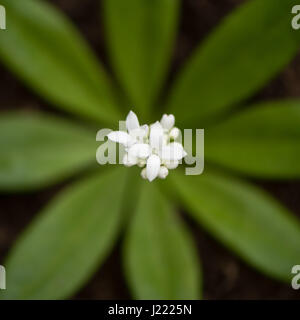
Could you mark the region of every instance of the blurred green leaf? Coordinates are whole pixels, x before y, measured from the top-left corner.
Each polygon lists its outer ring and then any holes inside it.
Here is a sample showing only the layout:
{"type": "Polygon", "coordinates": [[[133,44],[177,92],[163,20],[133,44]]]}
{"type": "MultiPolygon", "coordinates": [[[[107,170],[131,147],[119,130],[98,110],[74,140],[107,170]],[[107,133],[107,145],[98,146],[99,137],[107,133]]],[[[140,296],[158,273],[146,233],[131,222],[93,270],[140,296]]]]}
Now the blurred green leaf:
{"type": "Polygon", "coordinates": [[[198,299],[200,294],[201,271],[196,252],[192,241],[184,225],[172,211],[168,203],[154,186],[149,184],[144,184],[140,198],[138,202],[136,213],[131,225],[126,243],[124,255],[128,281],[135,297],[139,299],[198,299]]]}
{"type": "Polygon", "coordinates": [[[205,151],[205,158],[227,167],[252,176],[267,178],[300,178],[300,101],[282,101],[280,102],[271,102],[259,105],[237,114],[226,121],[212,128],[206,130],[205,151]]]}
{"type": "Polygon", "coordinates": [[[107,40],[109,47],[112,61],[117,77],[126,90],[134,107],[144,114],[152,107],[165,78],[168,65],[170,62],[170,56],[177,25],[179,6],[179,0],[105,0],[103,7],[106,26],[107,40]]]}
{"type": "Polygon", "coordinates": [[[265,273],[281,280],[290,281],[291,267],[299,262],[300,256],[300,224],[289,212],[263,191],[251,185],[228,176],[206,170],[201,176],[185,176],[181,173],[175,172],[170,177],[183,203],[195,219],[223,243],[239,255],[250,264],[265,273]]]}
{"type": "Polygon", "coordinates": [[[141,178],[140,173],[141,169],[137,166],[133,167],[132,166],[128,172],[127,179],[127,183],[130,187],[131,188],[126,188],[124,192],[123,208],[124,224],[124,229],[126,229],[132,218],[136,210],[137,206],[138,205],[136,200],[139,198],[141,190],[141,186],[143,182],[141,178]]]}
{"type": "Polygon", "coordinates": [[[0,2],[7,8],[7,32],[1,33],[0,42],[0,57],[4,62],[9,67],[40,94],[57,106],[74,113],[85,116],[95,120],[110,122],[120,119],[119,114],[114,104],[112,90],[109,80],[84,41],[68,20],[48,3],[43,1],[29,0],[24,1],[16,0],[4,0],[0,2]]]}
{"type": "Polygon", "coordinates": [[[12,112],[8,113],[2,113],[0,119],[0,190],[11,191],[39,188],[59,181],[71,175],[95,161],[96,148],[95,135],[91,132],[71,122],[54,117],[49,115],[20,112],[12,112]]]}
{"type": "Polygon", "coordinates": [[[1,299],[62,299],[68,297],[83,285],[104,260],[112,247],[116,238],[120,226],[123,189],[125,185],[125,172],[118,169],[103,175],[96,174],[94,177],[84,180],[64,191],[43,211],[23,235],[12,251],[6,263],[7,273],[7,290],[0,294],[1,299]]]}
{"type": "Polygon", "coordinates": [[[201,46],[196,51],[178,78],[168,102],[169,111],[175,114],[182,124],[197,124],[212,120],[211,118],[219,115],[253,94],[264,85],[279,71],[288,63],[298,50],[300,42],[300,32],[291,29],[291,7],[298,1],[292,0],[254,0],[248,1],[227,18],[223,22],[201,46]]]}

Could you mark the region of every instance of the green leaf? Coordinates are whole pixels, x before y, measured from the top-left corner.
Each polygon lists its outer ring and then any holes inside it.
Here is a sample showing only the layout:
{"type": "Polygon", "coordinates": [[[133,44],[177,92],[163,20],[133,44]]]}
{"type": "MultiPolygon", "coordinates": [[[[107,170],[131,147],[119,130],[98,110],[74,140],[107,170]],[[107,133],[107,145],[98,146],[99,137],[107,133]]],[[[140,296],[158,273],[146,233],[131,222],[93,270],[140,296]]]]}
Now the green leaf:
{"type": "Polygon", "coordinates": [[[153,185],[148,184],[144,184],[141,196],[138,202],[136,214],[130,227],[126,243],[124,256],[127,275],[130,286],[135,298],[140,299],[198,299],[200,294],[200,268],[195,249],[192,241],[184,225],[172,211],[166,200],[153,185]]]}
{"type": "Polygon", "coordinates": [[[30,226],[17,243],[5,264],[7,272],[7,290],[0,294],[1,299],[61,299],[69,297],[82,286],[105,259],[116,239],[121,221],[121,203],[123,191],[125,184],[125,172],[118,169],[103,175],[96,175],[70,187],[57,197],[51,203],[37,218],[30,226]]]}
{"type": "Polygon", "coordinates": [[[164,80],[168,66],[173,45],[177,24],[179,8],[179,0],[105,0],[103,6],[107,37],[112,62],[117,76],[120,82],[126,90],[131,102],[136,109],[145,114],[153,105],[164,80]]]}
{"type": "Polygon", "coordinates": [[[176,171],[170,177],[183,203],[195,219],[223,243],[250,264],[270,276],[286,281],[290,281],[292,266],[300,262],[300,226],[298,221],[283,207],[263,191],[258,188],[234,178],[206,170],[201,176],[185,176],[176,171]]]}
{"type": "Polygon", "coordinates": [[[183,125],[211,122],[213,117],[217,117],[224,113],[253,94],[263,86],[287,64],[297,52],[300,44],[300,32],[293,30],[291,26],[291,8],[298,1],[294,0],[255,0],[248,1],[229,16],[221,24],[196,51],[183,70],[174,86],[168,103],[169,111],[175,114],[183,125]]]}
{"type": "Polygon", "coordinates": [[[205,154],[206,158],[226,167],[251,176],[267,178],[300,178],[300,101],[282,101],[262,104],[237,114],[226,121],[210,129],[206,129],[205,154]]]}
{"type": "Polygon", "coordinates": [[[95,136],[93,133],[80,127],[68,121],[44,114],[40,114],[13,112],[1,114],[0,121],[0,190],[12,191],[39,188],[61,180],[71,175],[90,164],[95,162],[96,147],[95,136]]]}
{"type": "Polygon", "coordinates": [[[106,75],[85,42],[66,17],[47,2],[34,0],[4,0],[0,3],[5,6],[7,11],[7,31],[1,33],[0,42],[0,59],[30,86],[56,106],[77,114],[88,117],[93,120],[111,122],[120,119],[119,114],[113,100],[112,88],[106,75]]]}

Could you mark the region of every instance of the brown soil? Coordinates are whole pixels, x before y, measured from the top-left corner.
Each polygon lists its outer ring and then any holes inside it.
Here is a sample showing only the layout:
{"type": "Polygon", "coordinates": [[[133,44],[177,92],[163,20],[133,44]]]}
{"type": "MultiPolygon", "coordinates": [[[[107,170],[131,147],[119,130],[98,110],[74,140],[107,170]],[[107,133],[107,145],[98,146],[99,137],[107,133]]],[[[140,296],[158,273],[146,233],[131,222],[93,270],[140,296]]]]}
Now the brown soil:
{"type": "MultiPolygon", "coordinates": [[[[190,220],[186,218],[188,224],[194,236],[203,265],[204,281],[204,298],[209,299],[300,299],[300,291],[293,291],[289,285],[279,283],[260,274],[246,265],[199,227],[192,224],[190,220]]],[[[183,5],[180,29],[175,50],[170,78],[172,80],[177,71],[199,42],[217,25],[220,20],[244,0],[183,0],[183,5]]],[[[0,194],[0,210],[1,214],[0,235],[0,262],[2,261],[18,235],[37,213],[64,185],[60,185],[43,191],[28,194],[14,195],[0,194]]],[[[105,263],[82,290],[73,298],[77,299],[129,299],[130,295],[123,275],[119,244],[105,263]]],[[[99,0],[51,0],[56,5],[70,17],[87,39],[102,61],[107,65],[107,57],[103,35],[101,20],[98,14],[99,0]]],[[[0,90],[1,94],[0,109],[24,108],[37,109],[63,114],[53,108],[26,88],[23,84],[8,72],[4,67],[0,66],[0,90]]],[[[300,54],[290,65],[269,85],[253,99],[264,99],[288,97],[300,97],[300,54]]],[[[278,183],[258,182],[262,186],[300,217],[300,182],[287,181],[278,183]]]]}

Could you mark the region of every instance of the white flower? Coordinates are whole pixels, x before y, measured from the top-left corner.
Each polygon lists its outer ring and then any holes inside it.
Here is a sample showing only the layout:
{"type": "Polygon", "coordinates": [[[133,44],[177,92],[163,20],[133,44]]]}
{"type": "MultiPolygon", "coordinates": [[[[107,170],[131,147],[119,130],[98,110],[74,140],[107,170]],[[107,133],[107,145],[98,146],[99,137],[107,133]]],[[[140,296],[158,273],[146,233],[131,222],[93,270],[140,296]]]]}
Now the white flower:
{"type": "Polygon", "coordinates": [[[174,127],[174,129],[173,127],[171,131],[170,129],[170,134],[169,134],[171,139],[175,140],[179,137],[180,133],[180,130],[178,128],[174,127]]]}
{"type": "Polygon", "coordinates": [[[125,166],[130,167],[137,164],[138,161],[137,158],[131,157],[128,153],[124,155],[123,160],[122,162],[125,166]]]}
{"type": "Polygon", "coordinates": [[[108,138],[112,141],[119,143],[125,146],[126,147],[130,147],[136,143],[142,143],[144,138],[148,135],[148,133],[149,129],[147,125],[141,126],[139,124],[138,118],[134,112],[130,111],[126,119],[126,127],[128,132],[120,131],[115,131],[111,132],[108,134],[108,138]]]}
{"type": "Polygon", "coordinates": [[[161,160],[159,156],[155,154],[153,154],[148,158],[146,166],[146,175],[147,179],[151,182],[152,181],[158,176],[160,168],[161,162],[161,160]]]}
{"type": "Polygon", "coordinates": [[[158,178],[164,179],[168,176],[169,172],[168,168],[164,167],[166,166],[161,166],[159,172],[158,176],[160,177],[158,178]]]}
{"type": "Polygon", "coordinates": [[[161,122],[160,122],[163,128],[167,130],[171,130],[173,127],[175,123],[175,119],[174,115],[170,114],[171,115],[164,114],[162,117],[161,122]]]}
{"type": "Polygon", "coordinates": [[[175,118],[174,115],[168,115],[164,114],[160,122],[158,121],[153,124],[149,127],[146,125],[140,126],[138,119],[135,113],[130,111],[126,119],[126,124],[127,132],[121,131],[114,131],[108,134],[108,138],[125,146],[126,153],[123,159],[123,164],[126,166],[130,166],[137,165],[142,168],[141,175],[144,179],[148,179],[150,182],[157,178],[165,179],[169,173],[169,170],[174,169],[178,166],[180,160],[187,155],[181,143],[174,141],[180,136],[180,130],[174,126],[175,122],[175,118]]]}
{"type": "Polygon", "coordinates": [[[165,138],[164,131],[162,126],[158,121],[156,122],[150,126],[150,133],[149,142],[151,147],[153,151],[159,152],[162,148],[163,144],[166,144],[167,142],[165,138]]]}
{"type": "Polygon", "coordinates": [[[141,177],[144,179],[148,179],[147,178],[146,168],[142,169],[141,173],[141,177]]]}
{"type": "Polygon", "coordinates": [[[176,169],[178,167],[179,163],[179,161],[177,160],[173,160],[171,161],[164,161],[164,163],[167,168],[171,170],[172,169],[176,169]]]}
{"type": "Polygon", "coordinates": [[[151,153],[151,148],[149,144],[143,143],[137,143],[133,145],[128,149],[128,154],[132,157],[143,159],[145,159],[149,157],[151,153]]]}
{"type": "Polygon", "coordinates": [[[167,134],[169,139],[171,140],[175,140],[179,137],[180,133],[180,131],[178,128],[174,127],[175,122],[175,118],[174,115],[170,114],[171,115],[164,114],[160,122],[163,128],[165,133],[167,134]]]}
{"type": "Polygon", "coordinates": [[[166,145],[164,145],[161,151],[160,155],[162,159],[168,161],[166,162],[178,161],[180,160],[187,155],[182,145],[183,144],[181,144],[177,142],[173,142],[166,145]]]}

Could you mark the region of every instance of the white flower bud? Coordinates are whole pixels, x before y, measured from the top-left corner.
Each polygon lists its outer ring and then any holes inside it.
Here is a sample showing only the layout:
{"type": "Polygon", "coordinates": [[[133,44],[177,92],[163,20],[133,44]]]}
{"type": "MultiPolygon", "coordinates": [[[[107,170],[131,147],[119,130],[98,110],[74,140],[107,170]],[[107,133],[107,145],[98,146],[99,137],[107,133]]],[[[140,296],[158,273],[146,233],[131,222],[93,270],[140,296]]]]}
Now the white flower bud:
{"type": "Polygon", "coordinates": [[[136,158],[129,155],[130,154],[125,154],[123,158],[123,161],[122,161],[125,166],[130,167],[136,164],[137,164],[137,160],[136,158]]]}
{"type": "Polygon", "coordinates": [[[141,172],[141,177],[146,180],[147,179],[147,175],[146,168],[144,168],[141,172]]]}
{"type": "Polygon", "coordinates": [[[172,169],[176,169],[178,167],[179,163],[179,161],[177,160],[172,160],[174,161],[169,161],[165,162],[165,166],[169,169],[171,170],[172,169]]]}
{"type": "Polygon", "coordinates": [[[163,136],[162,143],[164,145],[168,144],[169,142],[169,135],[168,134],[164,134],[163,136]]]}
{"type": "Polygon", "coordinates": [[[179,137],[180,133],[180,130],[178,128],[174,127],[170,132],[169,136],[170,136],[171,139],[175,140],[179,137]]]}
{"type": "Polygon", "coordinates": [[[164,129],[169,130],[173,127],[175,123],[175,119],[174,115],[170,114],[171,115],[164,114],[161,120],[161,124],[164,129]]]}
{"type": "Polygon", "coordinates": [[[149,126],[147,125],[143,125],[142,127],[141,125],[141,129],[144,131],[144,135],[147,136],[148,136],[149,132],[149,126]]]}
{"type": "Polygon", "coordinates": [[[137,165],[140,167],[144,167],[146,164],[146,160],[142,159],[140,159],[139,161],[138,159],[137,165]]]}
{"type": "Polygon", "coordinates": [[[168,170],[165,166],[161,166],[159,172],[158,177],[161,179],[165,179],[168,175],[169,171],[168,170]]]}
{"type": "Polygon", "coordinates": [[[126,152],[121,162],[126,166],[129,167],[136,165],[141,168],[141,174],[142,178],[152,181],[158,177],[164,179],[168,176],[169,170],[177,168],[177,167],[181,161],[187,154],[178,138],[180,137],[181,132],[178,128],[174,127],[175,121],[174,115],[170,114],[164,114],[160,122],[157,121],[149,126],[147,125],[140,125],[137,115],[134,112],[130,111],[126,119],[126,124],[127,132],[123,131],[112,131],[107,135],[110,140],[121,144],[126,152]]]}

